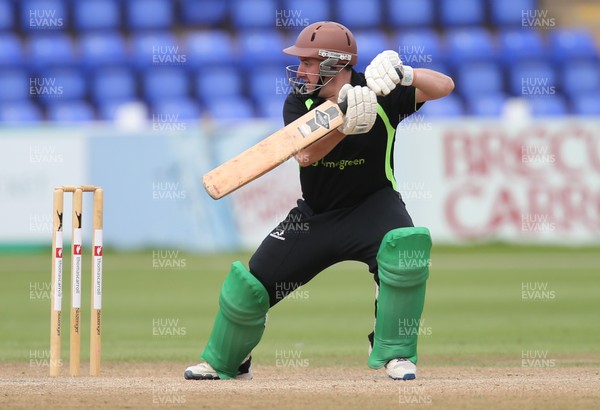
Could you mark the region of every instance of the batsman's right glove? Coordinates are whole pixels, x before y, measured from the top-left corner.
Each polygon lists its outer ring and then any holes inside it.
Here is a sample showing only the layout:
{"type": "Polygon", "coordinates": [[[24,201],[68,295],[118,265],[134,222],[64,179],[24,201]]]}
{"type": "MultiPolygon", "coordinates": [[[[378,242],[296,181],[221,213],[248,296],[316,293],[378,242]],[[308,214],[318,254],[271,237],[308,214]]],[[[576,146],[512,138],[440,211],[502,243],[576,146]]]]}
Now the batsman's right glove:
{"type": "Polygon", "coordinates": [[[360,134],[367,133],[372,127],[377,117],[377,98],[375,94],[369,87],[363,86],[357,86],[353,87],[349,84],[345,84],[341,89],[338,95],[338,104],[347,100],[347,109],[343,124],[336,129],[342,133],[347,135],[352,134],[360,134]]]}
{"type": "Polygon", "coordinates": [[[365,70],[365,78],[370,89],[380,96],[384,96],[390,93],[397,85],[406,86],[412,85],[414,76],[412,67],[404,65],[403,64],[398,53],[392,50],[386,50],[375,57],[365,70]]]}

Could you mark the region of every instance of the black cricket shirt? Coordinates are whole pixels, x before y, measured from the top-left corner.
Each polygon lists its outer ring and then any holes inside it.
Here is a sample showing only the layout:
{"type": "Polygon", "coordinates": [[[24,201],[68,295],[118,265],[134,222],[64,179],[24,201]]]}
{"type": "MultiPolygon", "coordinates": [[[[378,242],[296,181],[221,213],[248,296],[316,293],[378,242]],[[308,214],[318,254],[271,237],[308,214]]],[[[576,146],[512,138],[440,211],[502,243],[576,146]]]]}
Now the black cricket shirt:
{"type": "MultiPolygon", "coordinates": [[[[414,86],[397,86],[391,93],[384,97],[378,97],[378,114],[375,124],[369,132],[364,134],[348,135],[340,142],[322,159],[306,167],[300,167],[300,179],[303,198],[316,214],[335,209],[353,207],[375,192],[385,187],[396,189],[393,157],[396,129],[400,121],[416,111],[422,104],[416,104],[414,86]]],[[[283,111],[284,123],[287,125],[325,101],[321,98],[292,93],[285,100],[283,111]]],[[[352,70],[351,85],[367,86],[364,74],[352,70]]]]}

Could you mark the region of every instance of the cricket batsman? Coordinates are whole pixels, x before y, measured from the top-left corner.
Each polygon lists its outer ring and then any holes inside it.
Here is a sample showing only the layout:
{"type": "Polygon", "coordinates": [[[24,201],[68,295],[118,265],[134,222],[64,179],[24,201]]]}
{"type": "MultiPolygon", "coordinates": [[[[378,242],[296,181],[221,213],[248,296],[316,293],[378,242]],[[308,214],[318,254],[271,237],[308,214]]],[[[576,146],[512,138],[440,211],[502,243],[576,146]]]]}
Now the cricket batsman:
{"type": "Polygon", "coordinates": [[[264,240],[250,259],[248,268],[236,260],[221,288],[218,313],[208,341],[201,355],[202,363],[187,368],[183,374],[186,379],[202,380],[223,379],[251,379],[251,352],[263,335],[268,310],[282,300],[292,291],[305,284],[329,266],[347,260],[363,261],[373,275],[376,286],[375,321],[374,331],[369,335],[370,347],[368,366],[373,369],[383,368],[391,379],[411,380],[416,378],[418,328],[424,304],[426,284],[429,274],[430,235],[427,228],[415,226],[396,187],[393,158],[396,129],[400,121],[415,112],[427,101],[441,98],[452,92],[454,84],[451,78],[438,72],[404,65],[399,54],[391,50],[383,51],[372,60],[363,74],[353,70],[358,58],[357,46],[353,35],[344,25],[326,21],[312,24],[303,29],[293,45],[282,51],[299,58],[299,64],[286,69],[294,90],[284,102],[283,115],[286,126],[327,100],[347,103],[347,111],[342,125],[296,155],[299,164],[302,197],[288,215],[264,240]]]}

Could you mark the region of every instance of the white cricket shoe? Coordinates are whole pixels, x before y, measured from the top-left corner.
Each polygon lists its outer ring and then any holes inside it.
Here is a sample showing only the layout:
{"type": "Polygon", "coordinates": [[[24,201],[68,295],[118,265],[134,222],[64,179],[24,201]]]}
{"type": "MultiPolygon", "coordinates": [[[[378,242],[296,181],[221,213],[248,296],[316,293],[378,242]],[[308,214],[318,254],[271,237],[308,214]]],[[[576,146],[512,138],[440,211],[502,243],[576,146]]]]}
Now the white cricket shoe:
{"type": "MultiPolygon", "coordinates": [[[[184,378],[188,380],[221,380],[217,373],[210,364],[203,362],[202,363],[187,367],[184,373],[184,378]]],[[[253,378],[250,358],[241,365],[235,378],[237,380],[250,380],[253,378]]]]}
{"type": "Polygon", "coordinates": [[[416,365],[410,361],[406,359],[402,358],[396,358],[398,359],[393,359],[388,362],[385,367],[386,372],[390,378],[397,380],[412,380],[416,378],[416,365]]]}

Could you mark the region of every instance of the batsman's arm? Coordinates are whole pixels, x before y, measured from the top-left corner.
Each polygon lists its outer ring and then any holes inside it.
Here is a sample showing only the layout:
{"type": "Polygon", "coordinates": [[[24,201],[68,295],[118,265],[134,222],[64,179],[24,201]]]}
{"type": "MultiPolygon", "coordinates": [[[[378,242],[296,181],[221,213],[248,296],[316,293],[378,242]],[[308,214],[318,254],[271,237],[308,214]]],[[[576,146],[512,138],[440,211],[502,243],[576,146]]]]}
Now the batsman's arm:
{"type": "Polygon", "coordinates": [[[441,73],[432,70],[420,68],[413,68],[410,66],[404,65],[398,53],[392,50],[386,50],[377,55],[365,69],[365,77],[368,85],[377,95],[386,96],[399,85],[402,86],[413,86],[416,90],[415,99],[417,103],[438,99],[450,94],[454,88],[454,84],[451,78],[441,73]]]}
{"type": "Polygon", "coordinates": [[[416,93],[415,95],[417,103],[438,99],[448,95],[454,90],[454,82],[449,76],[433,70],[421,68],[415,68],[413,72],[413,81],[412,85],[416,88],[416,93]]]}
{"type": "Polygon", "coordinates": [[[334,129],[321,139],[296,154],[295,158],[301,167],[306,167],[323,158],[341,141],[347,136],[336,129],[334,129]]]}

